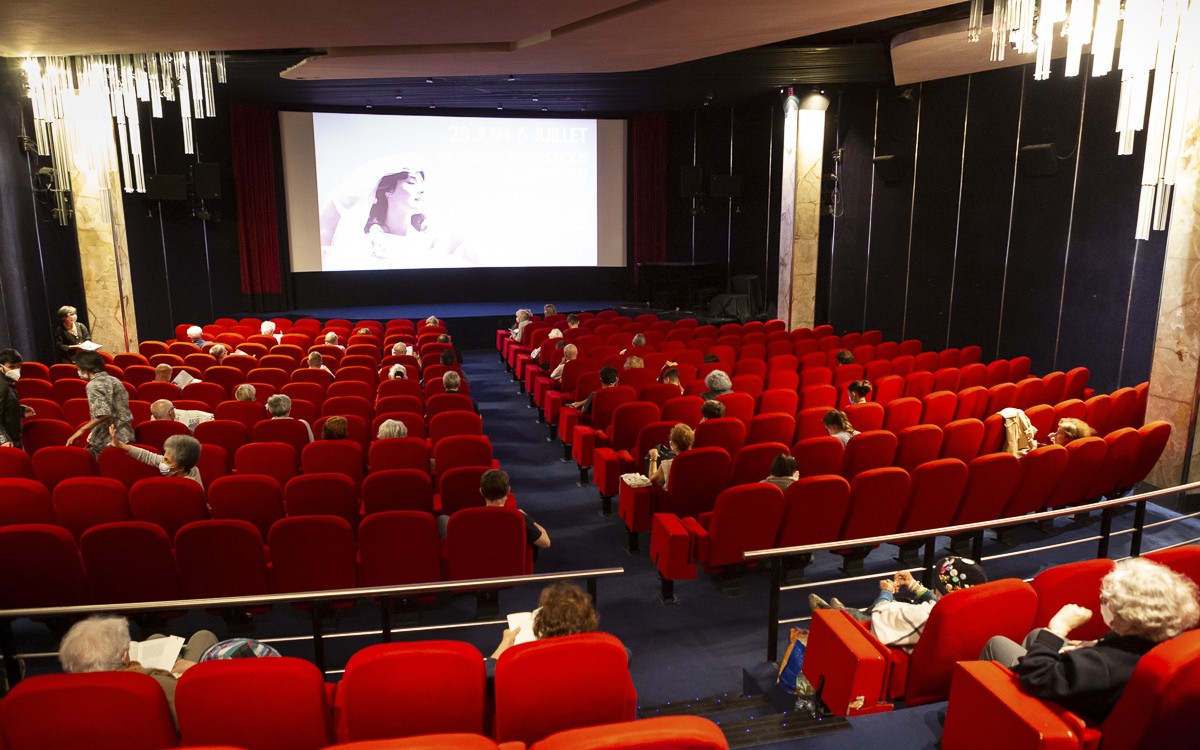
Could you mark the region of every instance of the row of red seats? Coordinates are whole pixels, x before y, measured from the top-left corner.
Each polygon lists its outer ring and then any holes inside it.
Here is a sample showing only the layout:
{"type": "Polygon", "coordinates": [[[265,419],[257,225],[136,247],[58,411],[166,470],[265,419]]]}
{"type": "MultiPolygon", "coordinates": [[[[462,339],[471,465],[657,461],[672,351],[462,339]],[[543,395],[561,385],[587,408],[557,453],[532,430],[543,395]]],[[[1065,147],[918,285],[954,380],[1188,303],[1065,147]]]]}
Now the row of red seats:
{"type": "MultiPolygon", "coordinates": [[[[861,451],[841,457],[831,450],[829,473],[805,477],[790,486],[787,493],[807,508],[796,537],[786,535],[773,506],[767,505],[762,516],[746,511],[761,534],[775,528],[777,546],[792,546],[884,535],[1017,516],[1051,507],[1078,504],[1092,498],[1120,493],[1144,479],[1157,461],[1170,435],[1170,423],[1156,421],[1138,431],[1128,427],[1103,438],[1078,439],[1065,446],[1043,446],[1019,458],[1007,453],[993,453],[969,459],[943,458],[917,464],[912,473],[891,464],[893,453],[863,441],[861,451]]],[[[637,549],[637,533],[651,531],[662,513],[697,519],[714,510],[721,491],[730,485],[731,465],[729,454],[721,448],[694,448],[675,457],[667,489],[619,484],[619,513],[629,533],[631,548],[637,549]]],[[[800,455],[797,462],[810,472],[821,468],[812,455],[800,455]]],[[[685,529],[681,521],[672,531],[685,529]]]]}
{"type": "MultiPolygon", "coordinates": [[[[988,639],[1000,635],[1020,643],[1031,628],[1044,627],[1062,606],[1071,602],[1091,609],[1092,618],[1069,635],[1076,640],[1098,639],[1108,631],[1100,612],[1100,580],[1112,569],[1112,560],[1100,559],[1066,564],[1047,570],[1028,583],[1014,579],[999,580],[947,594],[932,609],[921,636],[911,653],[882,645],[867,627],[840,610],[814,611],[802,671],[813,684],[825,683],[821,698],[834,713],[842,716],[891,710],[893,701],[901,699],[910,707],[952,698],[942,741],[949,748],[1003,747],[1008,748],[1080,747],[1078,735],[1074,744],[1036,744],[1028,736],[1019,744],[1013,734],[1005,733],[1006,744],[984,740],[992,723],[1012,727],[1045,717],[1049,711],[1032,712],[1036,699],[1021,695],[1015,684],[996,675],[981,678],[985,684],[996,684],[1007,705],[999,712],[996,698],[986,699],[977,688],[964,690],[967,698],[960,703],[953,697],[960,686],[955,664],[975,661],[988,639]],[[981,719],[970,726],[956,725],[965,715],[981,719]],[[951,716],[960,708],[964,714],[952,720],[951,716]]],[[[1160,673],[1166,665],[1152,655],[1160,650],[1184,657],[1178,663],[1171,657],[1171,673],[1183,665],[1200,663],[1200,631],[1193,631],[1158,646],[1140,661],[1134,679],[1101,730],[1127,723],[1134,712],[1153,713],[1153,703],[1196,699],[1199,682],[1173,683],[1181,692],[1169,695],[1140,681],[1137,674],[1144,670],[1160,673]]],[[[1148,553],[1144,556],[1200,581],[1200,547],[1191,546],[1148,553]]],[[[1033,731],[1063,733],[1048,722],[1033,731]]],[[[1120,747],[1157,747],[1161,745],[1129,744],[1120,747]]],[[[1139,716],[1134,723],[1144,727],[1146,716],[1139,716]]]]}
{"type": "MultiPolygon", "coordinates": [[[[872,468],[849,476],[803,461],[801,478],[781,493],[775,485],[733,482],[716,497],[711,510],[694,513],[694,496],[681,497],[672,492],[644,499],[633,487],[621,491],[635,502],[626,525],[646,523],[635,513],[652,511],[650,554],[664,580],[694,580],[697,562],[710,574],[741,564],[744,552],[918,531],[1018,516],[1119,494],[1143,480],[1160,456],[1171,431],[1169,423],[1156,421],[1139,432],[1128,430],[1113,434],[1111,442],[1093,438],[1039,448],[1019,458],[1002,452],[969,459],[943,458],[926,461],[907,469],[898,467],[872,468]]],[[[900,545],[901,558],[909,562],[924,539],[900,545]]],[[[862,553],[848,557],[846,567],[860,568],[862,553]]],[[[691,460],[684,468],[693,469],[697,462],[691,460]]],[[[706,479],[720,480],[709,471],[706,479]]],[[[705,465],[720,458],[706,457],[705,465]]]]}
{"type": "MultiPolygon", "coordinates": [[[[404,340],[408,343],[414,343],[424,336],[436,336],[446,332],[443,326],[422,324],[418,327],[407,321],[387,325],[386,329],[373,320],[355,326],[331,325],[315,330],[310,327],[281,329],[277,322],[275,333],[280,335],[278,341],[299,346],[309,346],[317,339],[323,340],[327,334],[333,333],[342,341],[356,342],[374,339],[377,346],[381,339],[386,342],[404,340]],[[365,328],[369,333],[358,333],[365,328]]],[[[216,324],[201,327],[205,339],[232,346],[241,346],[247,343],[261,344],[269,347],[277,341],[273,336],[261,333],[261,326],[234,325],[227,328],[216,324]]],[[[152,348],[157,353],[159,346],[166,347],[175,342],[190,342],[186,335],[187,323],[176,327],[176,340],[164,342],[148,341],[142,343],[156,345],[152,348]]]]}
{"type": "Polygon", "coordinates": [[[712,722],[694,717],[671,717],[634,722],[636,695],[620,640],[603,633],[588,633],[514,646],[497,661],[494,700],[489,698],[482,654],[470,645],[445,640],[371,646],[353,655],[339,684],[328,684],[313,664],[290,657],[207,661],[186,670],[175,688],[179,738],[161,687],[145,674],[120,672],[39,676],[22,681],[2,704],[2,734],[9,750],[43,748],[121,747],[127,750],[155,750],[179,746],[219,746],[261,750],[315,750],[342,742],[360,743],[387,738],[414,738],[338,747],[383,748],[428,748],[538,750],[670,747],[686,750],[715,750],[729,747],[719,729],[712,722]]]}
{"type": "Polygon", "coordinates": [[[273,522],[265,538],[252,522],[235,519],[194,520],[181,526],[172,538],[160,524],[143,521],[112,522],[90,527],[77,541],[65,527],[47,524],[22,524],[0,527],[0,557],[6,572],[0,583],[0,609],[165,601],[334,590],[532,574],[532,548],[526,543],[524,518],[513,508],[465,508],[451,515],[443,541],[434,515],[415,511],[385,511],[366,516],[356,530],[342,517],[331,515],[294,515],[273,522]]]}

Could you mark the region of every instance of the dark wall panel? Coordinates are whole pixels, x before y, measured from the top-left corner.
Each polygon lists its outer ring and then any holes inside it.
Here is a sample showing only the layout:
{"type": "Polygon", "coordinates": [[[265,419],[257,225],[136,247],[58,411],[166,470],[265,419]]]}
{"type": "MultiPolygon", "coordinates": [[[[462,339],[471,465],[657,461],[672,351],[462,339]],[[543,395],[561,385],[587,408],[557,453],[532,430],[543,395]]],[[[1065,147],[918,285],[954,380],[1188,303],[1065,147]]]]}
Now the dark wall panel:
{"type": "MultiPolygon", "coordinates": [[[[838,137],[843,156],[840,172],[840,214],[829,223],[834,224],[831,271],[832,287],[827,306],[828,316],[827,322],[840,332],[860,331],[864,329],[866,280],[869,251],[872,192],[872,166],[877,88],[854,88],[840,92],[830,110],[836,119],[838,137]]],[[[823,287],[829,284],[827,279],[822,281],[823,287]]]]}
{"type": "MultiPolygon", "coordinates": [[[[1018,169],[1007,273],[1007,286],[999,351],[1001,357],[1029,356],[1033,359],[1032,372],[1044,373],[1052,369],[1054,358],[1076,163],[1083,91],[1089,80],[1088,76],[1063,77],[1060,59],[1048,80],[1027,82],[1023,109],[1020,145],[1054,143],[1059,155],[1071,155],[1059,160],[1055,174],[1044,176],[1028,176],[1018,169]]],[[[1032,66],[1027,66],[1026,75],[1033,76],[1032,66]]]]}
{"type": "Polygon", "coordinates": [[[1128,305],[1129,309],[1121,359],[1122,363],[1118,387],[1132,386],[1149,380],[1154,350],[1166,246],[1166,232],[1153,232],[1149,240],[1137,242],[1132,286],[1128,305]]]}
{"type": "Polygon", "coordinates": [[[908,295],[903,337],[920,339],[929,348],[944,348],[945,344],[955,260],[958,222],[958,201],[962,170],[963,127],[967,101],[967,78],[958,77],[924,83],[921,88],[922,110],[915,171],[915,193],[908,295]],[[923,116],[926,111],[938,114],[931,117],[923,116]]]}
{"type": "Polygon", "coordinates": [[[919,93],[919,86],[881,90],[878,117],[877,156],[892,155],[901,163],[901,179],[889,182],[884,180],[880,170],[875,170],[867,290],[867,328],[881,330],[885,339],[900,339],[903,330],[913,189],[912,166],[915,152],[919,93]]]}
{"type": "Polygon", "coordinates": [[[988,360],[995,357],[1000,319],[1002,289],[1007,251],[1009,222],[1013,190],[1013,179],[1024,66],[971,76],[970,101],[963,168],[963,178],[958,247],[950,321],[950,346],[960,347],[979,344],[988,360]]]}

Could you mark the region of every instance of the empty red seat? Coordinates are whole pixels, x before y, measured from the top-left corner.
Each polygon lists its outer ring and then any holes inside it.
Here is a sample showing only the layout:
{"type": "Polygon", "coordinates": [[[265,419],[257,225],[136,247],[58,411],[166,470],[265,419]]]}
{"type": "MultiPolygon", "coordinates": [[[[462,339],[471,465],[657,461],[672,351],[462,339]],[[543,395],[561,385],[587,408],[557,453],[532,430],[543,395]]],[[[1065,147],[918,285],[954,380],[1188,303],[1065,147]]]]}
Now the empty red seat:
{"type": "Polygon", "coordinates": [[[288,419],[266,419],[255,424],[252,428],[253,442],[269,442],[284,443],[290,445],[300,454],[310,443],[310,436],[311,426],[297,419],[288,419]]]}
{"type": "Polygon", "coordinates": [[[263,540],[257,528],[247,521],[224,519],[193,522],[180,529],[175,539],[175,551],[181,586],[187,598],[215,598],[264,595],[270,593],[267,567],[264,552],[263,540]]]}
{"type": "Polygon", "coordinates": [[[14,687],[4,701],[3,734],[9,750],[38,750],[42,748],[93,748],[97,750],[159,750],[178,746],[178,738],[163,688],[152,676],[128,671],[112,671],[91,673],[42,675],[29,678],[14,687]]]}
{"type": "Polygon", "coordinates": [[[812,477],[803,477],[790,485],[785,493],[785,508],[774,546],[783,547],[817,544],[837,540],[849,509],[850,484],[840,476],[826,474],[812,477]]]}
{"type": "Polygon", "coordinates": [[[239,422],[246,428],[247,434],[251,434],[256,424],[269,417],[263,405],[255,401],[225,401],[218,404],[215,414],[215,420],[239,422]]]}
{"type": "Polygon", "coordinates": [[[885,418],[885,409],[880,404],[871,402],[863,402],[856,404],[849,404],[844,410],[848,418],[855,429],[864,432],[883,429],[885,418]]]}
{"type": "Polygon", "coordinates": [[[1105,435],[1106,451],[1105,459],[1086,493],[1087,499],[1105,496],[1115,497],[1118,490],[1123,489],[1122,481],[1138,457],[1142,435],[1134,428],[1122,427],[1105,435]]]}
{"type": "Polygon", "coordinates": [[[202,445],[217,445],[224,449],[229,455],[234,456],[241,447],[249,442],[250,430],[243,423],[233,420],[214,420],[201,423],[196,426],[193,435],[202,445]]]}
{"type": "Polygon", "coordinates": [[[235,466],[238,474],[260,474],[273,477],[281,487],[286,485],[288,481],[299,473],[299,456],[291,446],[281,443],[252,443],[240,447],[235,455],[235,466]]]}
{"type": "Polygon", "coordinates": [[[101,475],[95,458],[87,449],[74,446],[56,445],[43,448],[34,453],[32,460],[35,475],[39,481],[51,490],[61,481],[75,477],[95,477],[101,475]]]}
{"type": "Polygon", "coordinates": [[[368,456],[368,462],[371,473],[389,470],[406,469],[414,469],[429,474],[430,460],[428,445],[424,440],[414,437],[386,438],[372,442],[368,456]]]}
{"type": "Polygon", "coordinates": [[[840,475],[844,451],[844,446],[838,438],[827,435],[798,441],[793,447],[791,452],[797,462],[797,471],[800,478],[828,474],[835,474],[840,475]]]}
{"type": "MultiPolygon", "coordinates": [[[[572,455],[581,470],[585,470],[594,465],[596,449],[611,448],[618,451],[633,449],[643,426],[659,420],[660,412],[658,405],[644,401],[631,401],[618,405],[613,413],[611,421],[606,429],[601,430],[581,425],[574,429],[572,443],[572,455]]],[[[586,470],[581,472],[581,480],[586,480],[586,470]]]]}
{"type": "Polygon", "coordinates": [[[462,394],[450,393],[442,393],[431,396],[426,403],[426,416],[430,419],[439,414],[450,411],[474,411],[474,405],[470,397],[462,394]]]}
{"type": "Polygon", "coordinates": [[[942,429],[934,425],[914,425],[899,432],[897,436],[897,449],[894,460],[894,464],[910,472],[921,464],[937,459],[944,439],[944,434],[942,429]]]}
{"type": "Polygon", "coordinates": [[[905,385],[904,398],[914,398],[921,400],[933,392],[934,378],[931,372],[922,370],[909,373],[905,378],[905,385]]]}
{"type": "Polygon", "coordinates": [[[846,444],[842,467],[842,475],[850,481],[858,474],[876,468],[891,466],[897,449],[897,438],[892,432],[881,430],[861,432],[852,436],[846,444]]]}
{"type": "Polygon", "coordinates": [[[271,557],[270,579],[273,592],[282,593],[345,589],[354,588],[356,584],[356,549],[353,529],[345,519],[335,516],[298,516],[281,519],[271,527],[268,539],[271,557]]]}
{"type": "Polygon", "coordinates": [[[375,512],[364,518],[359,528],[358,538],[359,548],[358,581],[362,587],[390,586],[419,583],[434,582],[441,580],[440,534],[436,518],[429,512],[403,510],[375,512]]]}
{"type": "Polygon", "coordinates": [[[922,409],[921,424],[933,424],[939,426],[944,426],[953,419],[957,401],[956,395],[950,391],[936,391],[926,395],[922,399],[922,409]]]}
{"type": "Polygon", "coordinates": [[[301,464],[305,474],[328,473],[342,474],[350,479],[356,493],[361,485],[364,474],[364,454],[359,444],[351,440],[323,440],[315,442],[305,447],[301,455],[301,464]]]}
{"type": "Polygon", "coordinates": [[[1007,453],[995,453],[974,458],[968,464],[968,481],[961,504],[953,520],[954,525],[973,523],[1000,518],[1009,500],[1021,479],[1021,465],[1016,457],[1007,453]]]}
{"type": "Polygon", "coordinates": [[[981,386],[972,386],[959,391],[957,395],[957,403],[954,414],[954,420],[971,418],[984,419],[988,396],[988,390],[981,386]]]}
{"type": "Polygon", "coordinates": [[[314,750],[334,743],[334,736],[324,675],[310,662],[297,658],[279,657],[260,659],[231,659],[207,661],[189,668],[179,680],[176,689],[176,709],[180,731],[187,745],[235,746],[249,750],[314,750]]]}
{"type": "Polygon", "coordinates": [[[30,454],[21,449],[12,447],[0,447],[0,478],[22,478],[32,480],[36,480],[36,475],[30,454]]]}
{"type": "Polygon", "coordinates": [[[942,444],[939,454],[939,458],[955,458],[967,463],[979,455],[984,435],[984,423],[976,419],[963,419],[954,421],[944,425],[942,444]]]}
{"type": "Polygon", "coordinates": [[[157,476],[139,481],[129,489],[129,506],[133,519],[158,525],[163,529],[168,540],[173,541],[178,530],[188,523],[205,519],[207,515],[207,501],[204,489],[199,483],[183,477],[169,477],[157,476]]]}
{"type": "Polygon", "coordinates": [[[1052,507],[1063,505],[1076,505],[1088,499],[1088,491],[1105,460],[1107,452],[1107,445],[1103,439],[1098,437],[1076,439],[1065,446],[1068,454],[1067,466],[1046,505],[1052,507]]]}
{"type": "Polygon", "coordinates": [[[99,477],[82,477],[63,480],[54,489],[53,502],[57,523],[67,529],[77,541],[86,530],[98,525],[132,520],[129,509],[127,488],[117,480],[99,477]]]}
{"type": "Polygon", "coordinates": [[[439,481],[442,474],[451,469],[464,466],[493,466],[492,449],[491,443],[486,437],[476,436],[454,436],[443,439],[439,442],[433,453],[436,474],[435,481],[439,481]]]}
{"type": "Polygon", "coordinates": [[[1141,439],[1137,456],[1130,464],[1126,473],[1122,478],[1119,487],[1131,487],[1146,479],[1151,470],[1157,463],[1170,437],[1171,429],[1171,423],[1159,420],[1145,425],[1138,429],[1141,439]]]}
{"type": "Polygon", "coordinates": [[[636,711],[636,692],[629,674],[627,653],[619,640],[607,633],[587,633],[552,638],[514,646],[506,651],[497,661],[495,679],[495,735],[498,742],[519,741],[530,744],[563,730],[634,720],[636,711]]]}
{"type": "Polygon", "coordinates": [[[483,436],[481,416],[470,411],[454,411],[438,414],[429,420],[429,445],[434,448],[442,438],[460,435],[468,435],[483,436]]]}
{"type": "Polygon", "coordinates": [[[464,580],[521,575],[531,571],[526,569],[527,548],[524,517],[517,511],[506,507],[483,507],[460,510],[451,517],[447,525],[446,546],[447,580],[464,580]]]}
{"type": "Polygon", "coordinates": [[[161,478],[157,465],[145,464],[119,449],[110,445],[101,451],[98,461],[101,476],[116,479],[126,485],[130,490],[138,482],[144,479],[161,478]]]}
{"type": "Polygon", "coordinates": [[[730,487],[760,482],[771,475],[771,465],[780,454],[789,454],[788,446],[783,443],[763,443],[742,447],[733,457],[729,483],[730,487]]]}
{"type": "Polygon", "coordinates": [[[17,478],[0,479],[0,527],[21,524],[54,524],[58,522],[50,495],[45,486],[33,479],[17,478]]]}
{"type": "Polygon", "coordinates": [[[335,416],[345,416],[354,415],[363,420],[366,424],[370,424],[374,418],[374,408],[369,400],[355,396],[340,396],[336,397],[327,397],[321,408],[322,417],[335,416]]]}
{"type": "Polygon", "coordinates": [[[1045,509],[1067,466],[1069,453],[1065,447],[1056,445],[1047,445],[1035,449],[1027,453],[1019,459],[1021,466],[1021,477],[1010,498],[1003,512],[1003,517],[1012,517],[1041,511],[1045,509]]]}
{"type": "MultiPolygon", "coordinates": [[[[910,478],[907,472],[897,467],[884,467],[867,470],[854,476],[851,482],[849,509],[839,537],[847,540],[895,533],[906,508],[906,500],[910,494],[910,478]]],[[[847,570],[853,557],[860,559],[864,555],[856,554],[847,559],[847,570]]]]}
{"type": "Polygon", "coordinates": [[[745,445],[746,424],[740,420],[729,417],[723,417],[714,419],[707,419],[695,429],[692,449],[715,447],[721,448],[732,457],[745,445]]]}
{"type": "Polygon", "coordinates": [[[287,516],[335,516],[345,519],[352,529],[356,529],[361,518],[358,492],[351,478],[339,473],[324,472],[320,473],[307,473],[293,478],[284,486],[284,505],[287,516]]]}
{"type": "Polygon", "coordinates": [[[893,400],[885,404],[885,418],[883,429],[895,433],[916,425],[920,423],[922,404],[919,399],[906,397],[893,400]]]}
{"type": "Polygon", "coordinates": [[[113,603],[175,601],[183,598],[179,583],[171,541],[160,526],[150,523],[131,521],[97,526],[84,533],[78,545],[91,589],[98,603],[113,603]]]}
{"type": "Polygon", "coordinates": [[[792,440],[795,430],[795,422],[790,413],[764,413],[756,416],[749,423],[749,433],[746,440],[748,445],[771,442],[789,444],[792,440]]]}
{"type": "Polygon", "coordinates": [[[940,528],[949,525],[960,505],[968,478],[968,465],[957,458],[944,458],[923,463],[910,471],[911,489],[898,529],[900,533],[940,528]]]}
{"type": "Polygon", "coordinates": [[[43,524],[24,524],[0,528],[0,568],[5,572],[0,578],[0,607],[6,609],[84,605],[92,602],[91,591],[74,538],[62,527],[43,524]]]}
{"type": "Polygon", "coordinates": [[[284,516],[281,486],[275,478],[267,475],[239,474],[218,479],[208,488],[208,496],[213,519],[229,519],[246,521],[254,526],[265,541],[272,525],[284,516]]]}
{"type": "Polygon", "coordinates": [[[988,392],[988,401],[985,409],[985,413],[991,415],[1014,405],[1016,396],[1016,388],[1015,384],[1008,382],[1003,382],[989,387],[988,392]]]}

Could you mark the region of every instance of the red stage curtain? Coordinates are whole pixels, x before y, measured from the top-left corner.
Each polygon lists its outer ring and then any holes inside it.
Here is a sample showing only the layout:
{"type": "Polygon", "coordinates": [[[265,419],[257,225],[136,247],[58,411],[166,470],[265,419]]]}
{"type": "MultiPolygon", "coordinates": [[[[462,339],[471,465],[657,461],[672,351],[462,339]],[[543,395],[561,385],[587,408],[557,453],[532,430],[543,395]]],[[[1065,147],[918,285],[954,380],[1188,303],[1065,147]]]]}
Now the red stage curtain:
{"type": "Polygon", "coordinates": [[[662,262],[666,261],[667,206],[667,118],[665,114],[640,115],[631,120],[631,165],[633,190],[632,201],[633,205],[635,284],[637,280],[637,263],[650,262],[662,262]]]}
{"type": "Polygon", "coordinates": [[[275,182],[273,112],[266,107],[232,106],[230,115],[232,143],[233,171],[236,187],[241,288],[245,309],[255,311],[286,309],[280,257],[275,182]]]}

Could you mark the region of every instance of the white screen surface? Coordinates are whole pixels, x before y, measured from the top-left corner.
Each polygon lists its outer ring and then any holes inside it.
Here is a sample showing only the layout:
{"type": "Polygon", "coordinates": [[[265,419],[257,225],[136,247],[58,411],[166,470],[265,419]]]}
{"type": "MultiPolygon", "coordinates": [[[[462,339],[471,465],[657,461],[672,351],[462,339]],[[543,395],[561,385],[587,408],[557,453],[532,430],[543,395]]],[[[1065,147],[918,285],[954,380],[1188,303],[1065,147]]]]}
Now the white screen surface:
{"type": "Polygon", "coordinates": [[[281,122],[293,271],[318,271],[432,268],[623,265],[624,261],[624,122],[533,118],[478,118],[283,112],[281,122]]]}

